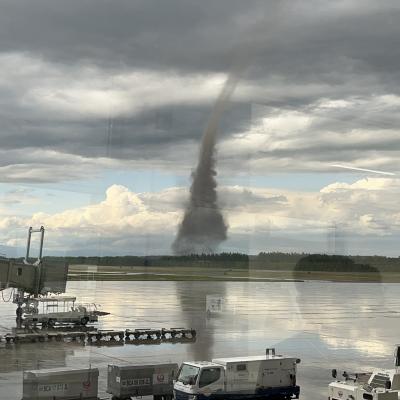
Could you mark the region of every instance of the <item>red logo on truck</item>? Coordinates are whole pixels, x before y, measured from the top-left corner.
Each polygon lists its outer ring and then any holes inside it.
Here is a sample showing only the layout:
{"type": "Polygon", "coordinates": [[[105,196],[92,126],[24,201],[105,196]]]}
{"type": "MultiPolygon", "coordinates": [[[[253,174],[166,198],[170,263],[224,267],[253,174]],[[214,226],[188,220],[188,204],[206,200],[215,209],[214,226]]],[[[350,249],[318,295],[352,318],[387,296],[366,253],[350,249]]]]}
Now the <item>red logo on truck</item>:
{"type": "Polygon", "coordinates": [[[86,390],[90,389],[91,385],[91,382],[89,381],[84,382],[82,383],[84,390],[86,390]]]}

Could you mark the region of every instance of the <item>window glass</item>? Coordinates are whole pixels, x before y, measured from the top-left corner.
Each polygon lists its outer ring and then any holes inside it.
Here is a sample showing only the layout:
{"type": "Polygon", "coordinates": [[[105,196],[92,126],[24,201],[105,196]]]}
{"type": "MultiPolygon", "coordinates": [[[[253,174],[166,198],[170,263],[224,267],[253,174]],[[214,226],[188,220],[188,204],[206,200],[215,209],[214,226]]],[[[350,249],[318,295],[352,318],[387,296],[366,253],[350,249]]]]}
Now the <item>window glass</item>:
{"type": "Polygon", "coordinates": [[[199,383],[199,387],[203,387],[215,382],[220,378],[221,372],[220,368],[208,368],[202,370],[199,383]]]}
{"type": "Polygon", "coordinates": [[[199,371],[199,368],[191,365],[185,364],[183,364],[180,370],[177,380],[185,384],[189,384],[193,385],[196,382],[199,371]]]}
{"type": "MultiPolygon", "coordinates": [[[[90,397],[112,400],[107,388],[107,365],[173,364],[172,369],[150,371],[145,382],[172,382],[183,362],[177,386],[198,385],[203,367],[202,386],[214,380],[228,357],[229,371],[243,388],[298,384],[301,389],[300,400],[321,400],[332,379],[331,370],[355,372],[362,387],[360,371],[393,367],[393,344],[398,342],[400,327],[400,0],[349,0],[81,0],[0,0],[0,400],[20,400],[33,386],[50,398],[65,398],[63,382],[58,373],[81,369],[76,388],[87,382],[88,370],[98,368],[98,391],[90,397]],[[278,356],[303,360],[294,366],[284,359],[256,370],[251,361],[278,356]],[[35,371],[49,369],[51,373],[44,381],[35,371]]],[[[369,387],[384,387],[391,382],[377,373],[369,387]]],[[[143,377],[128,377],[139,384],[143,377]]],[[[395,355],[400,365],[400,348],[395,355]]]]}

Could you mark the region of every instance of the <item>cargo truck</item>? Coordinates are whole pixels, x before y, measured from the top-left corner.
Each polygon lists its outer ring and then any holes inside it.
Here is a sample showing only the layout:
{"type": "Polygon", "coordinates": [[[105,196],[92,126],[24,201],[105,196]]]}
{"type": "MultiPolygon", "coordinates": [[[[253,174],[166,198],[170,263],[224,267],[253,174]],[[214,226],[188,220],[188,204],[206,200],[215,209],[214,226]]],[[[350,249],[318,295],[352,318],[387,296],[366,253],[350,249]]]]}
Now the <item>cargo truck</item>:
{"type": "Polygon", "coordinates": [[[174,400],[214,400],[279,399],[286,400],[299,398],[300,388],[296,383],[297,364],[300,363],[300,359],[275,354],[275,349],[267,349],[266,354],[261,356],[226,358],[213,359],[211,362],[205,361],[184,362],[180,368],[177,379],[174,384],[174,400]]]}
{"type": "MultiPolygon", "coordinates": [[[[328,390],[329,394],[328,400],[398,400],[400,393],[400,373],[399,369],[400,363],[400,345],[395,346],[395,369],[377,369],[367,373],[353,373],[343,372],[344,379],[335,381],[329,384],[328,390]]],[[[337,370],[333,369],[332,376],[337,379],[337,370]]]]}
{"type": "Polygon", "coordinates": [[[149,396],[153,396],[154,400],[171,400],[173,396],[173,381],[176,377],[178,369],[178,364],[173,363],[169,364],[133,365],[118,366],[120,365],[108,365],[107,392],[113,396],[111,400],[127,400],[134,397],[149,396]]]}

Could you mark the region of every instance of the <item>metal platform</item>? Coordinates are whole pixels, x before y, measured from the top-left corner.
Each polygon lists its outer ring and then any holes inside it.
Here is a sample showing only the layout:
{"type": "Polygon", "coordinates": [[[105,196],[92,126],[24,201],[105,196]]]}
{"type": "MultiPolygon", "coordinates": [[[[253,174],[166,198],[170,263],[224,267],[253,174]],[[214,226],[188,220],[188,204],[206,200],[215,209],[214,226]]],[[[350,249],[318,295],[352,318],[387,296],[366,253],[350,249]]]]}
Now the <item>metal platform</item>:
{"type": "Polygon", "coordinates": [[[113,343],[117,342],[120,344],[158,344],[166,342],[181,343],[196,341],[196,332],[194,329],[178,328],[172,328],[150,329],[142,328],[140,329],[112,330],[99,330],[95,329],[75,330],[62,330],[58,329],[46,330],[40,330],[28,332],[21,330],[1,336],[0,340],[9,343],[29,343],[53,341],[65,342],[72,341],[79,341],[85,343],[92,344],[113,343]]]}

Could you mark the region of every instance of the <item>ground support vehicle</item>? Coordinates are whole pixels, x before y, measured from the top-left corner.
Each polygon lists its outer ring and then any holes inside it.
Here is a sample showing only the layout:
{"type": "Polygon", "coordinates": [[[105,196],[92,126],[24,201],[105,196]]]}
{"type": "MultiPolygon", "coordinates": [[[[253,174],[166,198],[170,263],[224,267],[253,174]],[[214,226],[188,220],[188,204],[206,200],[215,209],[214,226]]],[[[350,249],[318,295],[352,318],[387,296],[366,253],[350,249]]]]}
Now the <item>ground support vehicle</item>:
{"type": "Polygon", "coordinates": [[[171,400],[173,396],[173,379],[177,376],[178,364],[173,363],[171,364],[133,365],[120,366],[118,365],[108,365],[107,392],[111,394],[113,400],[125,400],[140,396],[153,396],[154,400],[171,400]]]}
{"type": "Polygon", "coordinates": [[[48,369],[29,371],[23,372],[23,400],[98,400],[98,381],[99,371],[97,368],[83,369],[73,369],[58,368],[54,369],[48,369]]]}
{"type": "Polygon", "coordinates": [[[26,306],[22,308],[23,314],[23,324],[27,329],[40,323],[42,327],[53,327],[57,324],[72,324],[84,326],[89,323],[98,322],[98,317],[101,316],[108,315],[109,313],[98,310],[97,305],[93,304],[76,304],[76,297],[58,296],[51,296],[49,297],[45,297],[33,298],[28,300],[26,306]]]}
{"type": "Polygon", "coordinates": [[[222,358],[209,361],[184,362],[181,367],[176,381],[174,385],[174,400],[216,400],[285,399],[299,399],[300,389],[296,382],[297,365],[301,359],[290,357],[286,357],[275,354],[275,349],[267,349],[266,355],[249,357],[222,358]]]}
{"type": "MultiPolygon", "coordinates": [[[[367,373],[356,373],[352,374],[345,372],[343,374],[344,379],[335,381],[329,384],[328,390],[329,394],[328,400],[398,400],[400,396],[400,373],[399,369],[400,363],[400,345],[395,346],[395,369],[377,369],[367,373]]],[[[337,378],[337,371],[335,368],[332,372],[333,377],[337,378]]]]}

